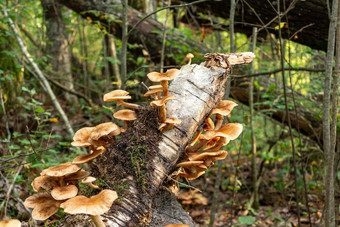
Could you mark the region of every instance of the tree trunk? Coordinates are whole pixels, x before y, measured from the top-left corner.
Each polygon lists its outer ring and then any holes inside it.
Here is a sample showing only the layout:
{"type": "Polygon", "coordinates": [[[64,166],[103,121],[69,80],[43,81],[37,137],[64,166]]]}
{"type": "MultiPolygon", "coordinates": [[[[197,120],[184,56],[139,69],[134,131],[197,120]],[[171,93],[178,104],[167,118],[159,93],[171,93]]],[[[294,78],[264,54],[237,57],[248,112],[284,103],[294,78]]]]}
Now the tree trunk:
{"type": "MultiPolygon", "coordinates": [[[[51,63],[52,69],[60,78],[60,83],[70,90],[74,90],[72,75],[71,70],[71,56],[69,52],[69,47],[61,10],[62,7],[61,4],[54,0],[42,0],[41,2],[43,9],[45,19],[46,23],[46,53],[49,57],[49,62],[51,63]]],[[[76,96],[72,95],[68,93],[64,93],[66,100],[72,102],[76,101],[76,96]]]]}
{"type": "MultiPolygon", "coordinates": [[[[153,0],[144,0],[144,9],[146,14],[148,14],[152,12],[157,10],[157,1],[153,0]]],[[[155,14],[151,16],[152,19],[157,20],[157,15],[155,14]]]]}
{"type": "Polygon", "coordinates": [[[336,27],[338,11],[338,0],[333,0],[332,8],[332,12],[330,16],[329,34],[328,39],[327,57],[324,89],[323,112],[323,130],[324,146],[324,150],[326,169],[326,175],[324,179],[325,186],[325,207],[324,211],[325,221],[325,227],[331,227],[335,226],[335,212],[334,189],[334,168],[335,146],[333,147],[332,142],[330,126],[330,113],[331,105],[330,101],[331,87],[331,80],[333,68],[333,61],[335,46],[336,27]]]}

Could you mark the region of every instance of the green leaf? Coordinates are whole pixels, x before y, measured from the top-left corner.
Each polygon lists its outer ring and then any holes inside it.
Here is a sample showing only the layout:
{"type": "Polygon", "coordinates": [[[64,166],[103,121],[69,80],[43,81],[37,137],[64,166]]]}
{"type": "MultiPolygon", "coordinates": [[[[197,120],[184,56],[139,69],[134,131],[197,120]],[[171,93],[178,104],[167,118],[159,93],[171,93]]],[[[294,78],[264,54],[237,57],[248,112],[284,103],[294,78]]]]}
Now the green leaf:
{"type": "Polygon", "coordinates": [[[277,219],[281,222],[285,222],[284,219],[283,219],[280,217],[276,215],[273,215],[271,216],[277,219]]]}
{"type": "Polygon", "coordinates": [[[46,111],[40,106],[38,106],[35,111],[35,112],[39,113],[43,113],[46,111]]]}
{"type": "Polygon", "coordinates": [[[280,28],[283,28],[285,24],[285,22],[281,22],[280,25],[278,25],[274,27],[276,31],[277,30],[280,28]]]}
{"type": "Polygon", "coordinates": [[[240,223],[240,224],[245,225],[245,224],[250,225],[254,224],[255,222],[255,218],[252,216],[241,216],[243,217],[239,217],[238,219],[240,223]]]}

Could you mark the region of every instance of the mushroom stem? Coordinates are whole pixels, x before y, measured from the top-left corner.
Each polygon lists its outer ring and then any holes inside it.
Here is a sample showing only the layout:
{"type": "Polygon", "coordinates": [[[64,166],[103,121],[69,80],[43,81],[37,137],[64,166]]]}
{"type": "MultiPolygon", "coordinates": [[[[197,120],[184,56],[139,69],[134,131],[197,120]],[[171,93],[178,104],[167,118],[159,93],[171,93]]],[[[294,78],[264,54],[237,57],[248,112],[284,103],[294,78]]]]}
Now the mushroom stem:
{"type": "Polygon", "coordinates": [[[162,82],[161,80],[161,84],[163,88],[163,90],[164,96],[163,94],[164,97],[168,96],[168,81],[167,80],[163,80],[162,82]]]}
{"type": "Polygon", "coordinates": [[[85,184],[94,189],[96,189],[100,190],[101,188],[99,186],[95,185],[92,183],[87,183],[85,184]]]}
{"type": "Polygon", "coordinates": [[[189,65],[191,64],[191,58],[189,58],[188,66],[189,65]]]}
{"type": "Polygon", "coordinates": [[[124,119],[125,128],[128,129],[129,127],[129,121],[125,120],[124,119]]]}
{"type": "Polygon", "coordinates": [[[166,119],[166,109],[165,105],[162,105],[160,108],[160,114],[161,122],[164,123],[166,119]]]}
{"type": "Polygon", "coordinates": [[[202,151],[205,152],[214,152],[220,149],[227,141],[227,139],[222,137],[216,144],[208,149],[202,151]]]}
{"type": "Polygon", "coordinates": [[[188,147],[187,147],[186,151],[189,153],[191,153],[195,152],[199,150],[209,142],[209,140],[203,140],[198,143],[192,146],[188,147]]]}
{"type": "Polygon", "coordinates": [[[216,121],[214,130],[216,131],[220,129],[223,123],[223,119],[224,119],[223,115],[219,114],[216,114],[216,121]]]}
{"type": "Polygon", "coordinates": [[[195,136],[192,140],[191,144],[190,142],[190,147],[194,145],[197,141],[199,137],[203,131],[201,130],[202,131],[198,131],[195,136]]]}
{"type": "Polygon", "coordinates": [[[91,215],[90,214],[91,219],[95,225],[97,227],[106,227],[106,226],[100,217],[100,215],[95,216],[91,215]]]}

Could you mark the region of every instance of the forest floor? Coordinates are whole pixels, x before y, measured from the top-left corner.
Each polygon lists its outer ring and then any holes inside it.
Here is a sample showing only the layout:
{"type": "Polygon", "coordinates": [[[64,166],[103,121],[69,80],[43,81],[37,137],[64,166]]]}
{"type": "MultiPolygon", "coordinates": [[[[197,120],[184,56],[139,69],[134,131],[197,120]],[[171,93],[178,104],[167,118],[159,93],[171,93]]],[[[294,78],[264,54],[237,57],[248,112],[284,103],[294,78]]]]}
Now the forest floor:
{"type": "MultiPolygon", "coordinates": [[[[277,169],[268,170],[264,172],[262,182],[260,188],[260,208],[256,210],[250,207],[249,203],[251,196],[251,185],[250,158],[244,159],[242,164],[239,166],[237,179],[239,179],[238,184],[243,183],[237,190],[233,190],[235,175],[227,172],[226,166],[232,162],[236,163],[241,160],[226,160],[227,164],[222,171],[222,184],[218,196],[218,208],[215,217],[215,227],[236,226],[298,226],[297,206],[295,201],[294,192],[294,184],[293,180],[286,182],[281,191],[277,188],[281,186],[278,182],[279,180],[277,169]]],[[[217,164],[206,175],[189,182],[189,185],[197,189],[190,190],[181,188],[177,197],[182,206],[199,226],[209,226],[211,205],[213,198],[214,184],[217,171],[217,164]]],[[[307,195],[305,194],[299,195],[308,199],[308,208],[306,205],[306,200],[300,201],[300,218],[301,226],[317,226],[321,219],[323,204],[322,193],[317,190],[313,191],[309,190],[307,195]]]]}
{"type": "MultiPolygon", "coordinates": [[[[215,227],[240,226],[297,226],[298,221],[296,201],[294,193],[294,178],[292,174],[287,171],[283,173],[284,164],[279,162],[265,164],[263,172],[261,175],[263,179],[260,186],[260,207],[257,211],[249,207],[249,201],[251,197],[252,186],[250,158],[231,150],[228,157],[223,161],[222,180],[218,198],[218,208],[215,217],[215,227]]],[[[209,226],[211,203],[213,199],[214,184],[217,172],[217,164],[207,171],[204,175],[197,179],[186,183],[197,189],[189,191],[187,187],[181,187],[178,196],[178,200],[186,211],[188,211],[195,222],[200,226],[209,226]]],[[[300,202],[301,226],[316,226],[320,221],[322,215],[323,199],[322,186],[318,185],[312,187],[308,186],[308,193],[301,191],[299,196],[305,198],[300,202]],[[308,208],[306,205],[306,197],[308,200],[308,208]]],[[[23,201],[29,196],[29,184],[34,177],[39,175],[39,170],[36,168],[30,168],[24,164],[22,171],[23,180],[22,183],[14,185],[12,195],[20,195],[20,197],[11,197],[7,205],[7,216],[16,217],[22,220],[27,220],[30,216],[23,205],[23,201]],[[31,177],[31,181],[26,179],[31,177]]],[[[93,115],[89,115],[85,120],[84,113],[80,112],[74,114],[70,120],[72,125],[78,127],[84,127],[93,125],[90,119],[98,115],[95,110],[93,115]]],[[[45,131],[53,131],[53,135],[59,135],[66,134],[62,124],[52,123],[45,131]]],[[[5,174],[0,179],[0,197],[5,198],[7,192],[3,189],[8,188],[11,181],[7,179],[5,174]]],[[[32,130],[35,126],[27,120],[26,122],[17,123],[22,127],[19,131],[25,132],[25,126],[28,125],[32,130]]],[[[50,140],[48,146],[51,147],[55,146],[57,141],[50,140]]],[[[55,215],[49,223],[55,222],[61,216],[55,215]]],[[[110,120],[107,116],[101,116],[100,121],[110,120]]],[[[9,171],[6,176],[14,174],[9,171]]],[[[59,155],[68,155],[66,152],[59,155]]],[[[258,163],[262,162],[259,158],[258,163]]],[[[311,176],[306,175],[307,179],[311,176]]],[[[12,122],[16,122],[14,118],[12,122]]]]}

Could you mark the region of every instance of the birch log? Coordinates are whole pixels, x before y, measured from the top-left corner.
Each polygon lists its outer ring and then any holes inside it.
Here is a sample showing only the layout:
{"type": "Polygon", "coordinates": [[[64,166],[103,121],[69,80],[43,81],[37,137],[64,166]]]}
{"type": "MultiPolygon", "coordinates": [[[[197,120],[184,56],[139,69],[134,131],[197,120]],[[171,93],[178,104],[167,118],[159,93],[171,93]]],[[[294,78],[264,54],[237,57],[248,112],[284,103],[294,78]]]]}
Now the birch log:
{"type": "MultiPolygon", "coordinates": [[[[203,126],[205,119],[216,104],[224,97],[225,84],[231,65],[247,63],[251,62],[255,58],[254,53],[249,53],[227,54],[212,54],[204,64],[198,65],[187,65],[182,67],[179,74],[172,82],[169,88],[169,94],[175,96],[175,99],[168,102],[167,107],[167,117],[176,118],[180,119],[181,123],[172,129],[160,134],[160,138],[156,146],[158,151],[149,163],[151,167],[145,175],[150,186],[141,191],[139,183],[135,176],[130,175],[124,178],[126,185],[125,195],[121,202],[113,205],[109,213],[104,215],[107,226],[117,227],[126,226],[148,226],[152,221],[153,199],[167,177],[174,170],[176,165],[184,151],[186,146],[191,139],[198,128],[203,126]],[[203,65],[216,65],[209,68],[203,65]],[[228,61],[227,58],[235,60],[228,61]],[[222,67],[215,67],[219,65],[222,67]]],[[[112,169],[112,163],[109,159],[113,157],[117,161],[120,157],[128,155],[128,149],[117,141],[115,145],[110,146],[107,152],[106,160],[98,161],[97,167],[101,173],[106,172],[106,178],[111,178],[104,169],[112,169]],[[126,148],[123,152],[117,150],[126,148]]],[[[111,173],[116,174],[128,173],[130,167],[122,164],[121,171],[111,173]]],[[[156,223],[160,226],[171,223],[156,223]]]]}

